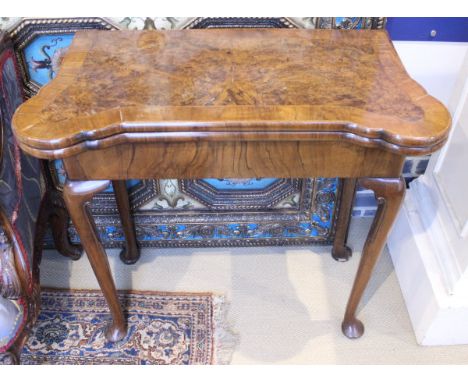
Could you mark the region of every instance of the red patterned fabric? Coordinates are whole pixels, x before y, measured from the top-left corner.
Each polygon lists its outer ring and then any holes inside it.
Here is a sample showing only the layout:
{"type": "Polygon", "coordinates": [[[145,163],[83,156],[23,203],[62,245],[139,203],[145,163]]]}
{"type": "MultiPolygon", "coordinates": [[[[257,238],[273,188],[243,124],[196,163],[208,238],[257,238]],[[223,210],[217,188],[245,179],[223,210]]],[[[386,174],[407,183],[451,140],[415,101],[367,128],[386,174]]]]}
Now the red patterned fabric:
{"type": "MultiPolygon", "coordinates": [[[[24,100],[20,78],[16,60],[13,50],[9,48],[0,53],[0,126],[3,133],[0,168],[0,203],[8,218],[20,250],[19,255],[27,268],[28,290],[24,293],[31,295],[33,290],[32,265],[32,259],[34,244],[35,225],[44,191],[44,186],[41,175],[41,168],[40,161],[24,154],[20,149],[13,135],[11,127],[11,119],[16,109],[24,100]]],[[[5,344],[1,345],[0,353],[9,348],[23,329],[28,316],[28,302],[23,296],[17,301],[23,308],[22,321],[10,340],[5,344]]]]}

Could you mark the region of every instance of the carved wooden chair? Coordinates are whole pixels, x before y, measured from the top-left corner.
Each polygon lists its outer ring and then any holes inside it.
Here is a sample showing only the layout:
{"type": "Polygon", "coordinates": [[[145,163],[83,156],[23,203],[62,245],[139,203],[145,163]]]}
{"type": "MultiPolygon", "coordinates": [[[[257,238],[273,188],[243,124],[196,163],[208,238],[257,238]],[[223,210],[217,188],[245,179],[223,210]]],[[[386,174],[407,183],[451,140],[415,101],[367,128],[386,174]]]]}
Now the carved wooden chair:
{"type": "Polygon", "coordinates": [[[6,35],[0,32],[0,364],[19,363],[20,353],[29,331],[37,317],[39,305],[39,264],[42,246],[42,239],[45,227],[44,220],[47,216],[48,205],[45,189],[45,184],[42,174],[42,165],[40,161],[21,152],[14,138],[11,128],[11,119],[15,110],[23,101],[22,89],[12,45],[6,35]]]}

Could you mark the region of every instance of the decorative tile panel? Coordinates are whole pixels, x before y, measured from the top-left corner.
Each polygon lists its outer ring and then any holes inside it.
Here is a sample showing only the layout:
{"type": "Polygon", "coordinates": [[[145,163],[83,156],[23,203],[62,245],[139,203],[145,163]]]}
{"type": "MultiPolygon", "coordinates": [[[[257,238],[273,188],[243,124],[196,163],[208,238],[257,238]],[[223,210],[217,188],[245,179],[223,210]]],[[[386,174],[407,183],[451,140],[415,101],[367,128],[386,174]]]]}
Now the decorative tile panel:
{"type": "Polygon", "coordinates": [[[77,30],[90,29],[110,30],[118,28],[111,21],[103,18],[22,18],[10,27],[9,34],[13,41],[22,76],[26,96],[29,97],[37,93],[40,88],[51,80],[56,74],[62,58],[71,42],[74,34],[77,30]]]}
{"type": "Polygon", "coordinates": [[[24,48],[24,59],[27,66],[30,80],[38,86],[43,86],[56,76],[61,60],[70,44],[74,36],[71,32],[66,34],[46,35],[38,35],[24,48]]]}
{"type": "MultiPolygon", "coordinates": [[[[340,183],[336,178],[303,179],[297,202],[287,196],[284,210],[275,209],[275,205],[249,209],[234,208],[221,212],[205,208],[182,209],[177,205],[158,210],[135,209],[133,214],[136,227],[137,238],[141,246],[167,247],[172,246],[209,246],[279,245],[313,243],[327,244],[333,240],[337,200],[340,183]]],[[[91,205],[100,237],[106,247],[118,247],[122,245],[124,237],[119,217],[115,214],[95,213],[99,205],[94,201],[91,205]]],[[[71,239],[77,243],[79,239],[75,229],[71,225],[70,231],[71,239]]],[[[162,196],[158,195],[154,200],[160,200],[162,196]]],[[[178,195],[184,195],[177,190],[178,195]]]]}

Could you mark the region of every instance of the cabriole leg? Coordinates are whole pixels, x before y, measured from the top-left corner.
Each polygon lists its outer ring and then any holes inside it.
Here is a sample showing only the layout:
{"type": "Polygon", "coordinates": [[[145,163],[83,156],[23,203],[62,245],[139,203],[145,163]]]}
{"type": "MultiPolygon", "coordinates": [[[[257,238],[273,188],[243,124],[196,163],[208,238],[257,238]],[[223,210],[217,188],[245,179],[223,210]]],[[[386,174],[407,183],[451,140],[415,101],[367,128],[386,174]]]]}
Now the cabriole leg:
{"type": "Polygon", "coordinates": [[[81,245],[71,243],[68,234],[69,220],[70,218],[69,213],[64,203],[62,196],[59,191],[54,190],[53,192],[49,192],[48,196],[50,199],[49,222],[51,229],[55,247],[60,254],[73,260],[81,259],[82,249],[81,245]]]}
{"type": "Polygon", "coordinates": [[[365,188],[373,190],[378,203],[376,215],[366,240],[352,290],[348,302],[342,326],[343,333],[349,338],[360,338],[364,332],[364,327],[361,321],[356,318],[356,310],[372,273],[372,271],[386,241],[389,232],[397,215],[403,199],[405,191],[405,184],[404,180],[401,176],[400,178],[364,178],[359,180],[359,185],[365,188]]]}
{"type": "Polygon", "coordinates": [[[140,255],[136,239],[135,229],[133,219],[131,215],[128,192],[126,186],[126,182],[122,180],[114,180],[112,183],[122,225],[126,241],[124,249],[120,252],[120,260],[126,264],[133,264],[137,262],[140,256],[140,255]]]}
{"type": "Polygon", "coordinates": [[[115,342],[120,340],[126,335],[126,322],[118,298],[117,293],[110,269],[107,256],[99,240],[93,218],[88,208],[88,203],[94,195],[106,189],[110,182],[108,181],[67,181],[64,187],[64,199],[70,213],[71,218],[80,236],[81,242],[90,262],[105,298],[109,306],[112,317],[112,323],[106,330],[106,337],[108,341],[115,342]]]}
{"type": "Polygon", "coordinates": [[[342,181],[341,197],[337,220],[337,225],[332,251],[332,256],[335,260],[343,262],[348,260],[352,255],[352,249],[346,245],[353,205],[357,180],[354,178],[344,178],[342,181]]]}

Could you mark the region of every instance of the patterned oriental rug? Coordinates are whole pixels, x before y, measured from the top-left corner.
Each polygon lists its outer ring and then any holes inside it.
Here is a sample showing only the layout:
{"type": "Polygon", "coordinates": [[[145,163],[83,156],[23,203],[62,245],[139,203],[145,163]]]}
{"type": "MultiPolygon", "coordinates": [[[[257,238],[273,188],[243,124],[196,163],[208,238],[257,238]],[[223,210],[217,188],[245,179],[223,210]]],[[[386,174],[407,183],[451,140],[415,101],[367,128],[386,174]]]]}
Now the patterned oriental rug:
{"type": "Polygon", "coordinates": [[[105,301],[100,291],[86,290],[73,290],[43,289],[41,295],[42,305],[38,321],[23,350],[21,357],[21,364],[169,364],[173,365],[190,364],[229,364],[236,341],[235,337],[226,326],[224,297],[208,293],[176,293],[131,291],[118,293],[128,321],[128,335],[116,344],[105,341],[104,328],[111,317],[105,301]]]}

